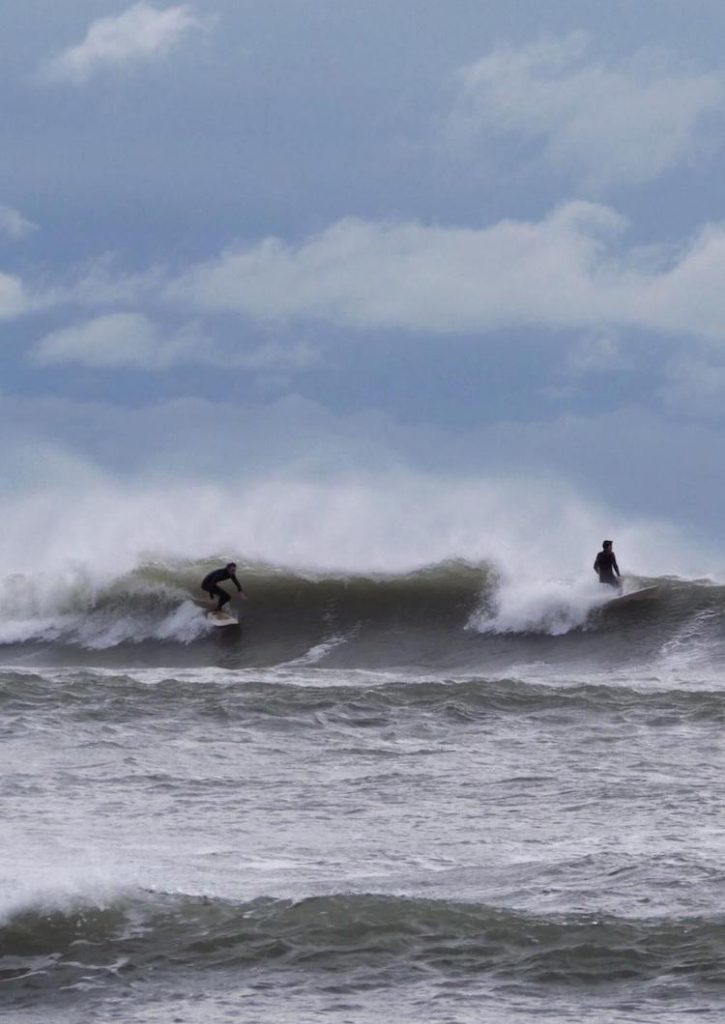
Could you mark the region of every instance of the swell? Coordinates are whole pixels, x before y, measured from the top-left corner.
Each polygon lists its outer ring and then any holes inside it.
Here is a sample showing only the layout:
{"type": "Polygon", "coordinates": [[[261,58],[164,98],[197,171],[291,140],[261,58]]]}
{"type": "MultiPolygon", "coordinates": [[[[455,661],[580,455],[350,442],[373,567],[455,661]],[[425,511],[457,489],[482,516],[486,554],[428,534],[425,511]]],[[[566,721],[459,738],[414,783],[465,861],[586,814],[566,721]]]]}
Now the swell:
{"type": "Polygon", "coordinates": [[[334,722],[367,727],[373,723],[384,724],[415,713],[463,723],[497,716],[598,715],[655,720],[725,722],[725,691],[716,689],[662,689],[586,684],[556,686],[513,679],[482,679],[378,682],[369,686],[369,675],[360,675],[357,685],[306,685],[301,679],[293,683],[280,682],[279,673],[271,671],[264,680],[255,677],[255,673],[217,674],[211,677],[195,673],[178,678],[171,674],[114,675],[95,672],[41,674],[4,672],[0,677],[0,708],[16,728],[23,715],[67,715],[78,721],[94,721],[101,717],[108,723],[157,717],[239,719],[248,723],[264,719],[289,718],[299,723],[306,719],[319,725],[334,722]]]}
{"type": "Polygon", "coordinates": [[[217,899],[146,892],[120,898],[108,906],[79,905],[63,910],[29,909],[9,917],[0,928],[0,999],[7,1005],[21,1005],[43,996],[51,1002],[60,992],[96,990],[121,983],[208,970],[273,976],[290,975],[345,985],[348,991],[429,975],[487,978],[495,984],[512,982],[576,988],[658,980],[663,984],[720,987],[725,984],[725,920],[721,915],[683,918],[631,919],[595,914],[537,915],[473,903],[364,894],[335,894],[298,900],[264,898],[241,904],[217,899]]]}

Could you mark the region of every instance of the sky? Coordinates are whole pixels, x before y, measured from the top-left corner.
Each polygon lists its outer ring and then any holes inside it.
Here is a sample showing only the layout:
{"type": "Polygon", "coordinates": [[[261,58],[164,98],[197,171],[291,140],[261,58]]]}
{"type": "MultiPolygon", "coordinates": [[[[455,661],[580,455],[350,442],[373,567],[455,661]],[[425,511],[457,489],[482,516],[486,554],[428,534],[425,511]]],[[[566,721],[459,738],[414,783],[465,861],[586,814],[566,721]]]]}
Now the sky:
{"type": "Polygon", "coordinates": [[[143,493],[145,488],[218,486],[253,487],[267,502],[275,481],[311,487],[366,481],[369,510],[377,489],[394,495],[396,479],[418,480],[426,503],[479,486],[526,506],[543,539],[558,526],[546,494],[596,510],[591,530],[649,522],[669,541],[669,527],[725,553],[720,518],[725,495],[725,65],[721,52],[725,11],[717,0],[486,0],[197,0],[191,3],[27,0],[4,9],[0,37],[0,426],[0,492],[9,503],[36,491],[77,502],[93,482],[143,493]]]}

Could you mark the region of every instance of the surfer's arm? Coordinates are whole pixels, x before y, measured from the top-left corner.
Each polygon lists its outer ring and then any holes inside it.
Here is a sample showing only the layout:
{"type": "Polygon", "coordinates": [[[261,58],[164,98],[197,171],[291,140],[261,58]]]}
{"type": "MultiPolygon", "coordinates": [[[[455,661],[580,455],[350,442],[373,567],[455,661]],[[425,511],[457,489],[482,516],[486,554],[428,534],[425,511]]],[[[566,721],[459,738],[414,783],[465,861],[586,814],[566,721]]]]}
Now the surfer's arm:
{"type": "Polygon", "coordinates": [[[247,596],[243,588],[239,582],[235,574],[231,574],[230,578],[232,580],[241,596],[243,596],[246,600],[247,596]]]}
{"type": "Polygon", "coordinates": [[[618,576],[622,575],[621,574],[617,563],[616,558],[613,558],[612,565],[618,576]]]}

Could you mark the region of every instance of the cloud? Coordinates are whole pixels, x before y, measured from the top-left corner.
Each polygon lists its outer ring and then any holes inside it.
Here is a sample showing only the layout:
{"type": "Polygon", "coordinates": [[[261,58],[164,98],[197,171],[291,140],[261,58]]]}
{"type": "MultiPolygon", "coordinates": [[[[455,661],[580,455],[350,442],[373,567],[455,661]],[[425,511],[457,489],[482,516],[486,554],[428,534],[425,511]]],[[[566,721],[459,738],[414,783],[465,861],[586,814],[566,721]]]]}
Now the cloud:
{"type": "Polygon", "coordinates": [[[191,300],[203,308],[234,311],[264,320],[318,319],[353,328],[398,328],[438,332],[483,330],[536,320],[559,326],[602,314],[605,297],[591,277],[607,236],[618,233],[624,223],[611,209],[586,203],[574,203],[560,209],[540,223],[505,221],[486,229],[450,228],[410,223],[378,223],[346,218],[295,248],[271,237],[252,247],[228,250],[218,260],[196,266],[167,287],[166,296],[176,301],[191,300]]]}
{"type": "MultiPolygon", "coordinates": [[[[40,344],[40,359],[60,361],[103,360],[104,365],[160,366],[193,361],[260,369],[301,370],[318,360],[319,349],[289,338],[269,342],[270,329],[310,322],[356,332],[403,331],[431,335],[479,336],[507,329],[577,331],[590,337],[570,363],[570,370],[623,365],[614,335],[622,329],[725,343],[725,224],[708,224],[679,246],[626,246],[627,221],[609,206],[577,200],[563,205],[538,221],[506,219],[482,228],[344,219],[295,245],[274,237],[224,250],[219,257],[191,265],[176,274],[161,266],[129,275],[114,273],[113,265],[103,260],[82,271],[75,281],[36,287],[31,296],[35,310],[73,307],[125,309],[52,334],[40,344]],[[267,339],[255,348],[249,342],[249,323],[241,340],[222,349],[202,338],[198,329],[165,336],[149,322],[134,319],[149,310],[198,315],[235,313],[262,326],[267,339]],[[125,342],[104,341],[110,331],[124,333],[125,342]]],[[[18,278],[0,277],[0,310],[14,316],[28,307],[18,278]]]]}
{"type": "Polygon", "coordinates": [[[18,277],[0,272],[0,319],[12,319],[26,312],[30,308],[23,284],[18,277]]]}
{"type": "Polygon", "coordinates": [[[22,239],[37,230],[37,225],[26,219],[19,211],[5,204],[0,204],[0,233],[17,240],[22,239]]]}
{"type": "Polygon", "coordinates": [[[539,222],[505,220],[483,229],[431,226],[415,223],[378,223],[346,218],[295,247],[272,237],[252,246],[229,249],[215,260],[196,265],[167,285],[162,294],[166,301],[211,311],[231,311],[264,321],[317,320],[356,330],[397,329],[430,333],[483,333],[499,329],[525,327],[588,330],[623,327],[672,335],[692,335],[725,342],[725,224],[708,225],[679,250],[625,248],[622,243],[626,221],[608,206],[579,201],[563,205],[539,222]]]}
{"type": "Polygon", "coordinates": [[[190,328],[165,336],[149,318],[139,313],[113,313],[100,316],[72,326],[48,333],[36,346],[33,356],[36,363],[42,366],[73,364],[102,369],[119,368],[140,368],[150,370],[161,370],[178,363],[206,362],[215,357],[207,340],[190,328]]]}
{"type": "Polygon", "coordinates": [[[150,302],[166,282],[167,271],[158,265],[138,272],[128,272],[119,267],[117,255],[111,252],[92,259],[79,267],[73,268],[64,275],[64,279],[52,284],[44,281],[43,288],[38,290],[36,297],[38,305],[47,308],[60,307],[65,305],[87,307],[135,306],[143,302],[150,302]]]}
{"type": "Polygon", "coordinates": [[[142,2],[133,5],[117,16],[101,18],[91,24],[83,41],[60,54],[45,67],[43,75],[47,80],[66,81],[80,85],[85,83],[97,73],[111,67],[120,67],[132,62],[146,61],[166,55],[187,31],[204,27],[202,22],[192,14],[189,6],[185,4],[161,9],[142,2]]]}
{"type": "Polygon", "coordinates": [[[319,361],[319,351],[304,341],[285,346],[271,341],[255,346],[239,342],[233,346],[221,347],[206,336],[197,325],[188,325],[179,330],[166,333],[146,315],[138,312],[116,312],[99,316],[49,333],[35,345],[32,357],[36,365],[45,367],[64,364],[73,364],[98,369],[126,368],[160,372],[175,365],[204,364],[229,368],[234,367],[256,372],[293,372],[306,370],[319,361]]]}
{"type": "Polygon", "coordinates": [[[446,134],[448,142],[468,149],[486,145],[492,134],[507,135],[539,143],[543,159],[555,169],[569,173],[586,186],[599,189],[617,185],[633,185],[650,181],[680,161],[688,161],[707,140],[713,114],[722,116],[725,100],[725,78],[719,73],[691,73],[677,66],[674,56],[664,51],[640,50],[630,58],[608,63],[587,61],[588,37],[582,33],[574,33],[562,39],[546,38],[522,48],[502,47],[459,72],[459,92],[448,120],[446,134]]]}

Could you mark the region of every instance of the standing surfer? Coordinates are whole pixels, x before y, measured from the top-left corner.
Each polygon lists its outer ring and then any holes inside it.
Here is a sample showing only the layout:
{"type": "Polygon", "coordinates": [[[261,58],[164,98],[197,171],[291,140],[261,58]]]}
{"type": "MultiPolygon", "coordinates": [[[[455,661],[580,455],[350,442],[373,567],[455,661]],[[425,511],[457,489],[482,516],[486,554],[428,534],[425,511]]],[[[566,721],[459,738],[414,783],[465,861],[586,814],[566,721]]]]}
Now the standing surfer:
{"type": "Polygon", "coordinates": [[[232,580],[241,596],[246,599],[247,596],[236,576],[236,563],[230,562],[224,568],[220,568],[211,572],[205,576],[200,585],[202,590],[206,592],[212,600],[216,597],[217,601],[216,613],[222,612],[225,606],[231,599],[229,593],[218,585],[221,581],[232,580]]]}
{"type": "Polygon", "coordinates": [[[598,574],[600,583],[611,586],[617,589],[621,589],[620,573],[616,558],[612,549],[613,542],[605,539],[602,543],[602,550],[597,554],[593,568],[598,574]]]}

